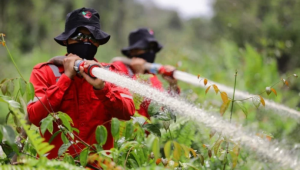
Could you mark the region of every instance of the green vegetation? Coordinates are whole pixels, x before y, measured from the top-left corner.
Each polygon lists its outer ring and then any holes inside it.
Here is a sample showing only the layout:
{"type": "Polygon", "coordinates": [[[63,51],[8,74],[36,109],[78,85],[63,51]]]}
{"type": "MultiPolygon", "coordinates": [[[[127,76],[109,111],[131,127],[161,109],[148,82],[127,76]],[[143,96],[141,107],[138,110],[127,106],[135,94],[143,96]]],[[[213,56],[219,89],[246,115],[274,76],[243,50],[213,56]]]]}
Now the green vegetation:
{"type": "MultiPolygon", "coordinates": [[[[234,72],[238,71],[236,78],[236,89],[247,91],[254,94],[259,94],[274,83],[295,73],[299,75],[300,22],[299,18],[300,4],[295,0],[275,0],[268,2],[256,0],[249,1],[243,0],[216,0],[214,4],[215,16],[210,20],[201,18],[181,19],[176,12],[169,10],[162,10],[150,4],[146,6],[133,0],[101,0],[79,1],[68,0],[24,1],[11,0],[0,2],[0,33],[5,33],[6,44],[0,45],[1,68],[0,77],[1,84],[0,105],[0,135],[1,147],[4,153],[0,157],[1,169],[9,169],[14,166],[24,169],[81,169],[80,165],[85,166],[94,160],[98,160],[98,165],[105,169],[163,169],[167,168],[208,169],[271,169],[278,168],[277,164],[262,158],[229,139],[206,128],[202,125],[182,117],[176,117],[172,112],[157,105],[151,105],[152,120],[144,126],[144,119],[137,115],[130,121],[123,122],[113,118],[111,131],[115,141],[115,147],[109,151],[103,151],[102,146],[106,140],[107,130],[102,126],[98,127],[96,132],[97,146],[87,146],[75,160],[69,155],[64,153],[70,146],[73,132],[77,130],[71,127],[71,121],[65,113],[53,113],[43,120],[41,127],[42,132],[53,130],[53,126],[57,126],[55,116],[60,117],[62,124],[59,133],[52,134],[56,137],[61,137],[65,143],[60,149],[60,159],[48,161],[44,156],[52,146],[43,140],[39,135],[36,127],[25,125],[26,103],[34,97],[33,87],[28,82],[32,67],[38,63],[48,61],[51,57],[66,54],[65,48],[58,45],[53,38],[64,30],[64,21],[66,13],[81,6],[92,7],[98,10],[101,16],[102,29],[111,34],[112,38],[108,44],[99,48],[96,58],[100,61],[109,62],[111,58],[121,55],[119,49],[126,46],[128,33],[138,27],[150,27],[155,31],[156,37],[165,47],[157,56],[157,62],[176,66],[181,70],[233,87],[235,80],[234,72]],[[18,147],[14,142],[21,128],[25,128],[29,140],[20,140],[24,145],[23,153],[19,152],[18,147]],[[18,161],[18,165],[8,165],[15,152],[21,157],[18,161]],[[5,47],[8,47],[24,79],[19,75],[5,47]],[[145,131],[152,132],[147,136],[145,131]],[[92,156],[88,153],[97,153],[92,156]],[[36,160],[37,155],[40,159],[36,160]]],[[[277,140],[284,144],[284,148],[293,149],[299,156],[299,150],[295,144],[300,142],[299,130],[300,126],[297,120],[275,114],[261,106],[256,107],[250,102],[235,103],[231,111],[225,111],[230,106],[224,95],[215,95],[213,86],[207,94],[205,90],[180,82],[183,97],[189,101],[213,112],[220,113],[220,108],[223,107],[223,118],[232,120],[254,131],[260,137],[272,141],[277,140]]],[[[280,83],[273,87],[277,91],[277,95],[263,93],[261,98],[273,100],[299,111],[300,102],[299,97],[300,84],[299,79],[291,78],[288,85],[280,83]]],[[[139,106],[142,97],[134,95],[135,106],[139,106]]]]}

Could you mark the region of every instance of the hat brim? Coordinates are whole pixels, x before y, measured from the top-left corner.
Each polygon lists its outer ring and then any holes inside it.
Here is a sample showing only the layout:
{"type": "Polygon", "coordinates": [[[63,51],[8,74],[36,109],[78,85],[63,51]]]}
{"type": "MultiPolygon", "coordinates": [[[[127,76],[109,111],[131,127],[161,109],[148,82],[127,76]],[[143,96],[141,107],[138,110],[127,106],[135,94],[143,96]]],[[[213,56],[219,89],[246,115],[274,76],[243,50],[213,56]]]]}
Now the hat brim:
{"type": "Polygon", "coordinates": [[[151,43],[155,43],[156,45],[154,49],[154,50],[156,53],[160,51],[163,47],[156,39],[152,38],[148,38],[140,41],[138,41],[134,44],[128,47],[124,48],[121,50],[122,54],[130,58],[133,56],[130,56],[130,50],[135,49],[144,49],[148,48],[150,42],[151,43]]]}
{"type": "Polygon", "coordinates": [[[79,27],[84,27],[88,29],[94,37],[95,39],[99,41],[99,45],[101,45],[106,44],[109,40],[110,39],[110,35],[101,30],[100,29],[93,26],[89,26],[83,25],[74,28],[67,32],[64,32],[59,35],[53,39],[57,42],[57,43],[63,46],[67,46],[62,42],[65,41],[66,41],[79,27]]]}

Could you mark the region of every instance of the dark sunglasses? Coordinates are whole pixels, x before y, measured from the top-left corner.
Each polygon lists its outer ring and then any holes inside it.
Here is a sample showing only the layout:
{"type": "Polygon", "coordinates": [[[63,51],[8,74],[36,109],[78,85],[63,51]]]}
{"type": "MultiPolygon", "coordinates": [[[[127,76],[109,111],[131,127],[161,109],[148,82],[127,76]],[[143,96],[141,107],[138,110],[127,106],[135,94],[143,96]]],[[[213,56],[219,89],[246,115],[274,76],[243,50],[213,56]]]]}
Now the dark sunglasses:
{"type": "Polygon", "coordinates": [[[83,41],[87,39],[89,42],[94,43],[99,43],[99,41],[94,38],[93,37],[92,35],[88,35],[81,33],[76,33],[74,34],[70,37],[70,38],[77,41],[83,41]]]}

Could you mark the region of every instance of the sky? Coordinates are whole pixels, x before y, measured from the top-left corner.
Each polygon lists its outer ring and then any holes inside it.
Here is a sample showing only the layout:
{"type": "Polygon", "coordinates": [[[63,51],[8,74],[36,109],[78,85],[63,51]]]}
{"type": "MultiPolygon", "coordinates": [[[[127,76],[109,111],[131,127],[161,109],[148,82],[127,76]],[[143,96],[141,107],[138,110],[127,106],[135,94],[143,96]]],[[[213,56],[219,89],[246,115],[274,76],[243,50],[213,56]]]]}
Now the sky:
{"type": "Polygon", "coordinates": [[[213,12],[212,7],[213,0],[152,0],[156,5],[162,8],[170,9],[174,9],[175,10],[179,13],[181,17],[185,18],[198,17],[205,17],[209,18],[213,16],[213,12]]]}

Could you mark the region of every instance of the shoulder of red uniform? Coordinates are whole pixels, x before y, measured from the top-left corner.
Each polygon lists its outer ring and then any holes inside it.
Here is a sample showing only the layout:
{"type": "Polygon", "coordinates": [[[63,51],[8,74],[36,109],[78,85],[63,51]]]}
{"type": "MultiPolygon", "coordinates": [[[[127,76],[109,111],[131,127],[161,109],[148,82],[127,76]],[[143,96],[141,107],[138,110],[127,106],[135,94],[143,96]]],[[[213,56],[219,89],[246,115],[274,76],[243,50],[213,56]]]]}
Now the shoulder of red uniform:
{"type": "Polygon", "coordinates": [[[54,64],[51,62],[42,62],[44,63],[40,63],[34,66],[33,68],[36,69],[40,69],[44,67],[45,66],[50,65],[54,65],[58,67],[64,67],[62,66],[58,66],[54,64]]]}
{"type": "Polygon", "coordinates": [[[33,68],[36,69],[40,69],[45,66],[50,64],[52,63],[46,62],[42,62],[44,63],[40,63],[34,66],[33,68]]]}
{"type": "Polygon", "coordinates": [[[102,67],[103,67],[112,71],[121,71],[121,70],[120,66],[114,63],[100,63],[102,67]]]}

